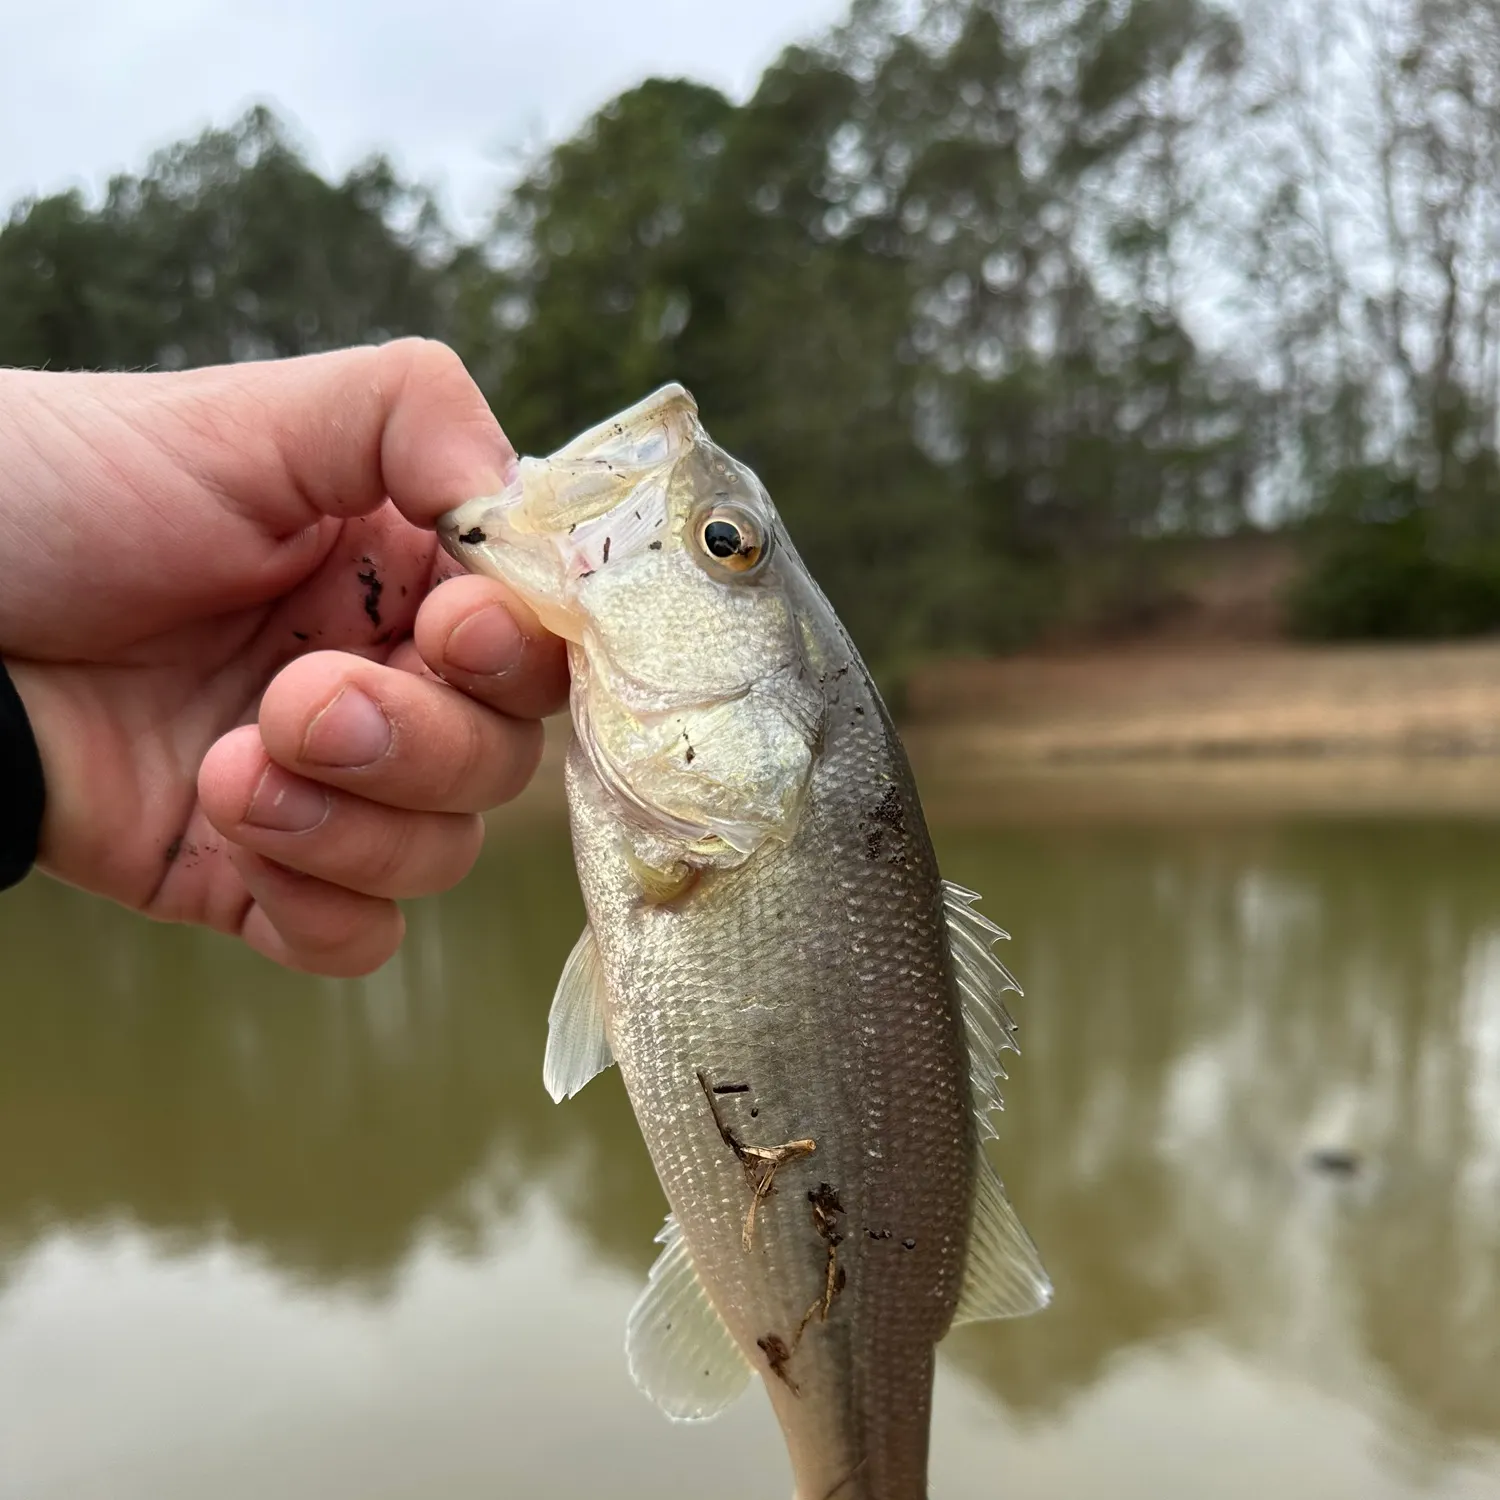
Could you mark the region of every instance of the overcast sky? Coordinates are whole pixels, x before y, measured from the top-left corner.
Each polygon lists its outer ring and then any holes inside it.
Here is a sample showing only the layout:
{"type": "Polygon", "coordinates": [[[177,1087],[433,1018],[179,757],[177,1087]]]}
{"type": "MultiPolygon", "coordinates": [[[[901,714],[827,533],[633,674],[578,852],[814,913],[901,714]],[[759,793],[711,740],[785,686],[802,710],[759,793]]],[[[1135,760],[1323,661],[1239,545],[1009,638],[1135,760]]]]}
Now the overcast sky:
{"type": "Polygon", "coordinates": [[[783,45],[815,32],[844,13],[844,0],[349,0],[0,0],[0,214],[21,196],[101,184],[113,170],[139,167],[151,149],[232,119],[251,101],[270,102],[295,126],[321,170],[338,172],[374,148],[389,151],[405,171],[440,186],[454,212],[471,224],[490,206],[514,152],[566,134],[609,97],[649,74],[692,76],[742,96],[783,45]]]}

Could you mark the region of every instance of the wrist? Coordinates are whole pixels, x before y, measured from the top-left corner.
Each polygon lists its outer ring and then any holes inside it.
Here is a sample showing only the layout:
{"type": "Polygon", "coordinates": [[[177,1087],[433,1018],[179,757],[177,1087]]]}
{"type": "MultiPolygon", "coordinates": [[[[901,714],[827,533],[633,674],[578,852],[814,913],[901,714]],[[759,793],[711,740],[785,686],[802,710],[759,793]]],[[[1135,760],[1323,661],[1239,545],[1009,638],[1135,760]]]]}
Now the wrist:
{"type": "Polygon", "coordinates": [[[0,658],[0,891],[16,884],[28,874],[38,859],[46,800],[46,786],[38,740],[26,706],[4,663],[0,658]]]}

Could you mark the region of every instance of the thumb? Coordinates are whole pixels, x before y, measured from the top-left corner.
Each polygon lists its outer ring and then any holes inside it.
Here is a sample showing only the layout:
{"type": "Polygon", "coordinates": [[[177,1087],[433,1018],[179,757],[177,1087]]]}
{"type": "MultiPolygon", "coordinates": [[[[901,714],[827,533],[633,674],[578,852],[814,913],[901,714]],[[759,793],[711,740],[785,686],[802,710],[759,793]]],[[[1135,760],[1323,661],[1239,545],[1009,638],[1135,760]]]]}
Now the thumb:
{"type": "Polygon", "coordinates": [[[217,367],[183,374],[174,396],[189,407],[200,405],[213,413],[252,411],[253,425],[239,418],[237,441],[214,446],[212,486],[232,508],[277,538],[292,537],[326,516],[345,517],[369,513],[389,498],[411,523],[429,530],[441,514],[466,500],[500,490],[515,470],[515,452],[459,357],[444,344],[408,338],[385,345],[284,360],[217,367]]]}

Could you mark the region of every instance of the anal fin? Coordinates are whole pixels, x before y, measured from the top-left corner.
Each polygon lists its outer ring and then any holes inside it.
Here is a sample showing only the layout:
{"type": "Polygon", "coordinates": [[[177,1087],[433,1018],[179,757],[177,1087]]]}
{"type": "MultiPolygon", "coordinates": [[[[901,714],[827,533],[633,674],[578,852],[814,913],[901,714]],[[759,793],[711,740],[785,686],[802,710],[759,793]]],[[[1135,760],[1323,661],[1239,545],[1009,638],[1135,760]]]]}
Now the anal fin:
{"type": "Polygon", "coordinates": [[[709,1419],[737,1399],[749,1382],[752,1370],[702,1287],[676,1219],[669,1214],[657,1240],[664,1248],[649,1273],[647,1285],[632,1310],[627,1324],[626,1353],[629,1370],[638,1387],[674,1420],[688,1421],[709,1419]]]}
{"type": "Polygon", "coordinates": [[[975,1193],[965,1277],[953,1324],[1030,1315],[1050,1305],[1053,1290],[1036,1248],[1008,1200],[998,1174],[982,1151],[978,1152],[975,1193]]]}

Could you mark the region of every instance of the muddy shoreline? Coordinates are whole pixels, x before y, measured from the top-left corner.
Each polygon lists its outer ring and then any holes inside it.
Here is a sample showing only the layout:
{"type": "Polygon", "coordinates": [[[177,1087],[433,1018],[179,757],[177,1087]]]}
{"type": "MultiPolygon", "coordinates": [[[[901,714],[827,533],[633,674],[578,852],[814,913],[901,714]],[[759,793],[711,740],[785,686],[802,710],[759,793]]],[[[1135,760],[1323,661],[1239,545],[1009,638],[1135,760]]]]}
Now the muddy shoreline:
{"type": "Polygon", "coordinates": [[[1274,642],[1149,644],[1073,650],[935,667],[912,683],[904,733],[934,817],[1045,818],[1260,816],[1277,812],[1500,817],[1500,641],[1432,645],[1311,647],[1274,642]]]}

